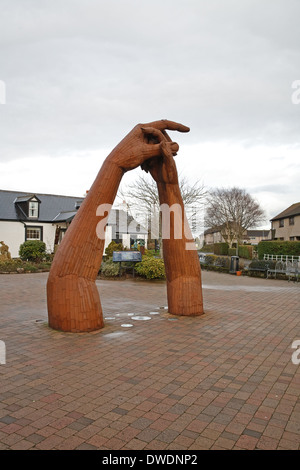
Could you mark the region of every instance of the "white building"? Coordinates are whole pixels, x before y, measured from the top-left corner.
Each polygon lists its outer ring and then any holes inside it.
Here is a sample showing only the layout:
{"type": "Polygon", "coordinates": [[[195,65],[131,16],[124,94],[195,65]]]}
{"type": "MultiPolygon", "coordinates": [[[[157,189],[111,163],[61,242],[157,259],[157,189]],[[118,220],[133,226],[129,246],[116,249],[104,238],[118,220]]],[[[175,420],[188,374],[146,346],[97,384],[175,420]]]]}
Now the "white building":
{"type": "MultiPolygon", "coordinates": [[[[56,245],[58,245],[80,206],[84,198],[71,197],[58,195],[31,193],[25,193],[13,191],[0,190],[0,241],[3,241],[8,246],[12,257],[15,258],[19,256],[19,248],[22,243],[27,240],[40,240],[45,243],[48,252],[53,252],[56,245]]],[[[112,209],[109,216],[105,236],[105,249],[112,240],[123,243],[124,247],[130,248],[135,240],[140,240],[147,246],[147,231],[130,216],[122,210],[116,209],[112,209]]]]}

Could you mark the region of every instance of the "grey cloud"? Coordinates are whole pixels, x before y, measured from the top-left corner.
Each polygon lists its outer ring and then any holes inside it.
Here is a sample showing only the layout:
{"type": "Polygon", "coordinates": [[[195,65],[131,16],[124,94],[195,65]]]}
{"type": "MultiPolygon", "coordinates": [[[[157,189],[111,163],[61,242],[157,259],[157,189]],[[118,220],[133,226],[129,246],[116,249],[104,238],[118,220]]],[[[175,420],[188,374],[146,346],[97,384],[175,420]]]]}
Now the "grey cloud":
{"type": "Polygon", "coordinates": [[[6,0],[0,22],[0,50],[2,66],[0,79],[5,81],[7,88],[7,104],[0,107],[0,122],[1,134],[0,159],[42,154],[59,155],[65,152],[114,146],[136,122],[164,118],[178,120],[190,126],[189,142],[228,140],[244,142],[246,146],[261,143],[299,143],[299,120],[300,108],[291,103],[291,84],[298,76],[300,32],[298,25],[300,6],[298,1],[268,0],[219,1],[189,0],[185,1],[169,0],[148,2],[133,0],[102,1],[54,0],[50,2],[6,0]]]}
{"type": "Polygon", "coordinates": [[[289,185],[279,184],[273,184],[275,185],[269,184],[265,184],[267,185],[260,186],[256,186],[256,187],[251,189],[252,194],[261,193],[265,193],[284,194],[288,194],[291,192],[291,188],[289,185]]]}

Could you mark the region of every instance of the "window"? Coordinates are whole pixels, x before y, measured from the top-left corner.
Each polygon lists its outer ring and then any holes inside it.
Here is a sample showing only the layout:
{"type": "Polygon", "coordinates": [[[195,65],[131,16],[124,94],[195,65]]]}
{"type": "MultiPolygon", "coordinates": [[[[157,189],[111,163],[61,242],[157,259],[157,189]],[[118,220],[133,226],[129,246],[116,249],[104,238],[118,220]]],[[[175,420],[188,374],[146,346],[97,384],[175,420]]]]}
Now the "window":
{"type": "Polygon", "coordinates": [[[279,222],[279,227],[284,227],[284,219],[281,219],[279,222]]]}
{"type": "Polygon", "coordinates": [[[38,216],[38,202],[32,201],[30,201],[29,204],[29,212],[28,217],[33,218],[37,218],[38,216]]]}
{"type": "Polygon", "coordinates": [[[294,238],[296,237],[293,236],[289,237],[290,242],[291,241],[294,241],[296,239],[294,238]]]}
{"type": "Polygon", "coordinates": [[[293,216],[289,218],[289,225],[294,225],[294,217],[293,216]]]}
{"type": "Polygon", "coordinates": [[[42,227],[28,227],[28,225],[25,229],[25,240],[42,240],[42,227]]]}

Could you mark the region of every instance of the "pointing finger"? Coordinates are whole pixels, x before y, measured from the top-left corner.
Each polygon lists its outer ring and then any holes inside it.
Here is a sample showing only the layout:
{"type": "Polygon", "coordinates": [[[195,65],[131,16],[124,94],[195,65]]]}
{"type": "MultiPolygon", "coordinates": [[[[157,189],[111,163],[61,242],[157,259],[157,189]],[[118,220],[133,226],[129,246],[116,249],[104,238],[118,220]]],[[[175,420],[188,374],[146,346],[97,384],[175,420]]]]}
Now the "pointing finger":
{"type": "Polygon", "coordinates": [[[142,127],[148,126],[146,127],[153,127],[157,129],[162,131],[165,130],[172,130],[182,132],[189,132],[190,128],[182,124],[172,121],[164,119],[162,120],[155,121],[145,125],[145,126],[142,127]]]}

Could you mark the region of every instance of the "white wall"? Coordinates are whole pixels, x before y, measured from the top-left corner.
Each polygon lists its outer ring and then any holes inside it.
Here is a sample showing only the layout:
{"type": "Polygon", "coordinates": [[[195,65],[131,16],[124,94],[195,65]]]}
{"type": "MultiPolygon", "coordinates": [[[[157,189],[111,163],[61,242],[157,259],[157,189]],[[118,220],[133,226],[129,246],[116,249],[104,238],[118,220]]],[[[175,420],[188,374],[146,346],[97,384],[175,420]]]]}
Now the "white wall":
{"type": "MultiPolygon", "coordinates": [[[[5,244],[8,245],[12,258],[15,258],[19,257],[19,248],[21,244],[25,241],[25,228],[23,223],[16,221],[17,222],[5,221],[0,221],[0,241],[4,241],[5,244]]],[[[27,222],[26,225],[29,226],[34,226],[43,227],[43,241],[45,242],[47,251],[52,252],[54,248],[55,230],[56,226],[51,224],[35,222],[27,222]]]]}
{"type": "Polygon", "coordinates": [[[17,222],[12,222],[0,221],[0,241],[3,241],[9,247],[9,251],[12,257],[19,257],[19,249],[20,245],[25,241],[25,229],[23,223],[17,222]]]}
{"type": "MultiPolygon", "coordinates": [[[[15,222],[9,221],[0,221],[0,241],[3,241],[9,248],[12,258],[19,258],[19,248],[21,244],[25,242],[25,228],[23,223],[16,221],[15,222]]],[[[43,240],[46,245],[47,252],[53,252],[54,248],[56,225],[51,223],[47,223],[31,222],[26,222],[26,226],[32,226],[43,227],[43,240]]],[[[112,227],[107,225],[105,233],[105,243],[104,250],[109,244],[112,240],[112,227]]],[[[130,234],[126,238],[126,246],[130,247],[130,234]]],[[[145,246],[147,243],[147,235],[139,235],[139,238],[145,238],[145,246]]]]}
{"type": "MultiPolygon", "coordinates": [[[[53,252],[54,248],[55,235],[56,229],[56,225],[48,224],[38,224],[38,223],[35,225],[39,226],[37,225],[43,226],[43,240],[46,245],[46,248],[47,252],[53,252]]],[[[27,224],[30,225],[32,224],[27,224]]]]}

